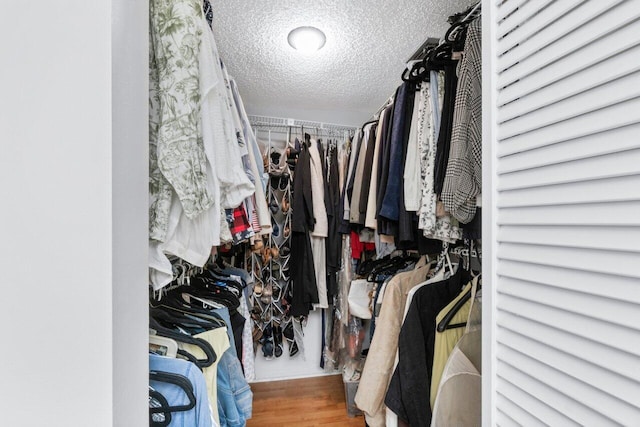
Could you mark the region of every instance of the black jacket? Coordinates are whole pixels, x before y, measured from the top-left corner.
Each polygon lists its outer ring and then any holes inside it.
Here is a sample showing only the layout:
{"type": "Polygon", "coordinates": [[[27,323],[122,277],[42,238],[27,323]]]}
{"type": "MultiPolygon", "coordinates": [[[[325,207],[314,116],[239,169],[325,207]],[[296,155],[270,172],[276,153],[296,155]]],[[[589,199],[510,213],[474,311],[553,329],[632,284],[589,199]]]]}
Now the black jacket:
{"type": "Polygon", "coordinates": [[[292,287],[292,298],[290,314],[295,317],[308,315],[312,304],[319,303],[309,231],[313,230],[315,223],[312,200],[311,185],[310,156],[308,148],[303,147],[301,151],[297,162],[293,181],[291,235],[291,254],[290,267],[292,287]]]}
{"type": "Polygon", "coordinates": [[[471,280],[470,273],[460,267],[457,272],[447,280],[426,285],[417,290],[412,300],[400,332],[398,349],[399,353],[399,362],[393,374],[385,399],[385,405],[402,419],[408,422],[411,427],[430,427],[432,413],[429,401],[430,397],[431,378],[434,354],[436,318],[439,312],[455,299],[462,289],[471,280]]]}

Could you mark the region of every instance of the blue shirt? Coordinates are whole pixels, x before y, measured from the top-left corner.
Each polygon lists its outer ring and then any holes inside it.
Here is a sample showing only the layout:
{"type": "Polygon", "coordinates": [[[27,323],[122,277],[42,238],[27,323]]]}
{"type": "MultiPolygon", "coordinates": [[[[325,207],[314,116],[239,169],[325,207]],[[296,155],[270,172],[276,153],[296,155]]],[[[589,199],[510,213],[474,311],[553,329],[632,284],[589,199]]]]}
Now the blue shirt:
{"type": "MultiPolygon", "coordinates": [[[[202,373],[192,362],[151,354],[149,356],[149,369],[153,371],[166,372],[181,375],[185,377],[192,383],[196,400],[196,406],[192,409],[188,411],[170,413],[172,418],[169,427],[213,427],[214,425],[206,387],[205,379],[202,373]]],[[[188,398],[184,392],[180,387],[173,384],[157,381],[150,381],[150,385],[157,391],[162,394],[171,406],[184,405],[188,403],[188,398]]]]}

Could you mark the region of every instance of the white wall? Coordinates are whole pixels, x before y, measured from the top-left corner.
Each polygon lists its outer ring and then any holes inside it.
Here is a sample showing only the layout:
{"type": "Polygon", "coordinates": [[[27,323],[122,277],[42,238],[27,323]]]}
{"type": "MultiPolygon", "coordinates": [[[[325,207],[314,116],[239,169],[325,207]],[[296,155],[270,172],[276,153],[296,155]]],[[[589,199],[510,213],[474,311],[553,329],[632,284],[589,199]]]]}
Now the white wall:
{"type": "Polygon", "coordinates": [[[283,355],[279,358],[275,358],[271,360],[266,360],[262,354],[261,348],[258,348],[255,361],[256,378],[256,382],[276,380],[281,380],[325,375],[324,371],[320,368],[322,327],[321,311],[310,313],[307,325],[303,330],[305,335],[303,344],[305,350],[304,359],[302,354],[299,354],[290,359],[288,355],[288,345],[283,342],[284,350],[283,355]]]}
{"type": "Polygon", "coordinates": [[[147,288],[148,276],[147,264],[148,260],[148,83],[148,0],[112,0],[112,78],[113,84],[112,115],[113,149],[112,153],[113,221],[113,426],[142,426],[148,423],[147,397],[148,393],[148,292],[147,288]]]}
{"type": "MultiPolygon", "coordinates": [[[[127,101],[121,91],[113,95],[119,106],[112,105],[112,77],[117,77],[116,86],[133,75],[112,70],[112,6],[124,5],[124,0],[97,2],[62,0],[58,1],[4,2],[0,20],[0,147],[0,200],[0,255],[3,343],[0,353],[0,424],[8,426],[85,426],[144,425],[147,421],[145,402],[146,388],[145,339],[127,349],[127,337],[135,338],[146,328],[144,304],[133,316],[130,305],[114,312],[114,305],[126,300],[124,286],[142,289],[131,294],[133,304],[146,292],[145,284],[136,281],[144,270],[144,246],[127,238],[129,218],[137,228],[141,223],[138,209],[147,186],[140,188],[146,162],[134,138],[145,138],[146,121],[126,127],[121,108],[127,108],[137,121],[147,102],[134,97],[145,90],[139,87],[127,101]],[[113,416],[113,405],[123,403],[126,397],[139,406],[135,417],[126,407],[121,416],[113,416]],[[122,377],[125,356],[135,373],[130,382],[122,377]],[[134,143],[132,162],[127,165],[123,143],[134,143]],[[118,193],[125,182],[131,187],[126,195],[118,193]],[[116,242],[124,252],[114,254],[113,246],[116,242]],[[126,203],[129,217],[121,216],[126,203]],[[114,375],[113,361],[120,362],[114,375]],[[128,333],[122,326],[131,321],[128,333]],[[112,149],[112,136],[117,142],[112,149]]],[[[146,4],[126,8],[133,21],[117,21],[121,29],[135,22],[144,32],[146,4]]],[[[146,38],[129,32],[135,53],[147,57],[141,48],[146,38]]],[[[145,72],[134,60],[136,77],[145,72]]],[[[125,10],[113,7],[117,15],[125,10]]],[[[121,61],[121,51],[114,55],[121,61]]],[[[120,47],[124,40],[115,40],[120,47]]]]}

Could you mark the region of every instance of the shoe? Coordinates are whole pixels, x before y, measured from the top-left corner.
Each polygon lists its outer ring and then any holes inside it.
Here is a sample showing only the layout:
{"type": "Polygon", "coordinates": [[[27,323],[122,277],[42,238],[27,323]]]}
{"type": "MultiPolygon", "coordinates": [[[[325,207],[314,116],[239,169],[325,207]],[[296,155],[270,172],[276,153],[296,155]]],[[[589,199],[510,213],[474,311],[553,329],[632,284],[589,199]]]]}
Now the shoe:
{"type": "Polygon", "coordinates": [[[274,353],[277,358],[282,356],[283,352],[282,335],[283,333],[282,329],[279,325],[275,325],[272,330],[274,345],[274,353]]]}
{"type": "Polygon", "coordinates": [[[287,257],[290,253],[290,248],[288,245],[284,244],[281,246],[279,251],[279,255],[283,257],[287,257]]]}
{"type": "Polygon", "coordinates": [[[281,298],[282,294],[282,284],[279,282],[275,281],[272,285],[272,294],[273,302],[279,302],[281,298]]]}
{"type": "Polygon", "coordinates": [[[262,296],[263,288],[264,287],[263,283],[260,278],[256,277],[255,276],[255,280],[253,292],[255,296],[260,297],[262,296]]]}
{"type": "Polygon", "coordinates": [[[288,343],[289,347],[289,358],[293,357],[300,351],[294,337],[294,331],[292,322],[289,322],[285,327],[283,331],[283,335],[286,339],[288,343]]]}
{"type": "Polygon", "coordinates": [[[275,247],[270,248],[271,254],[271,256],[273,260],[277,260],[279,258],[280,252],[278,247],[277,246],[273,246],[275,247]]]}
{"type": "Polygon", "coordinates": [[[290,203],[287,194],[283,195],[283,197],[281,203],[281,209],[283,213],[287,213],[288,212],[290,208],[290,203]]]}
{"type": "Polygon", "coordinates": [[[254,325],[252,333],[252,339],[254,343],[258,343],[261,339],[263,335],[263,332],[258,325],[254,325]]]}
{"type": "Polygon", "coordinates": [[[262,345],[262,351],[265,358],[269,360],[273,358],[274,354],[274,346],[273,337],[272,333],[273,333],[271,324],[267,324],[263,332],[263,335],[260,341],[262,345]]]}
{"type": "Polygon", "coordinates": [[[269,281],[264,287],[262,294],[260,298],[261,302],[265,304],[270,304],[272,301],[273,290],[272,283],[269,281]]]}
{"type": "Polygon", "coordinates": [[[266,247],[265,247],[262,249],[262,253],[263,265],[265,265],[269,263],[271,259],[271,253],[270,248],[266,247]]]}

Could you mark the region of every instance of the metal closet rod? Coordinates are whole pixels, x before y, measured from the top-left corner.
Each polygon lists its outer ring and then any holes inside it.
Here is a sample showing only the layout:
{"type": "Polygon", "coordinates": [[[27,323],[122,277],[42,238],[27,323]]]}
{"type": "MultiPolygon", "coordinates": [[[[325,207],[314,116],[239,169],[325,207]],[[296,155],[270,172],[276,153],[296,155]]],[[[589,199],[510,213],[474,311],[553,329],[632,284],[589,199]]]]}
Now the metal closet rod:
{"type": "Polygon", "coordinates": [[[326,125],[323,127],[319,127],[308,125],[289,125],[275,124],[261,123],[251,123],[251,126],[257,128],[263,127],[274,128],[282,128],[284,131],[288,128],[304,129],[305,128],[311,130],[325,130],[332,131],[356,130],[356,127],[334,127],[326,125]]]}
{"type": "Polygon", "coordinates": [[[303,120],[299,120],[288,118],[283,118],[263,116],[254,116],[250,115],[249,120],[252,126],[257,127],[288,128],[304,128],[333,131],[355,131],[358,127],[345,125],[320,122],[316,122],[303,120]]]}

